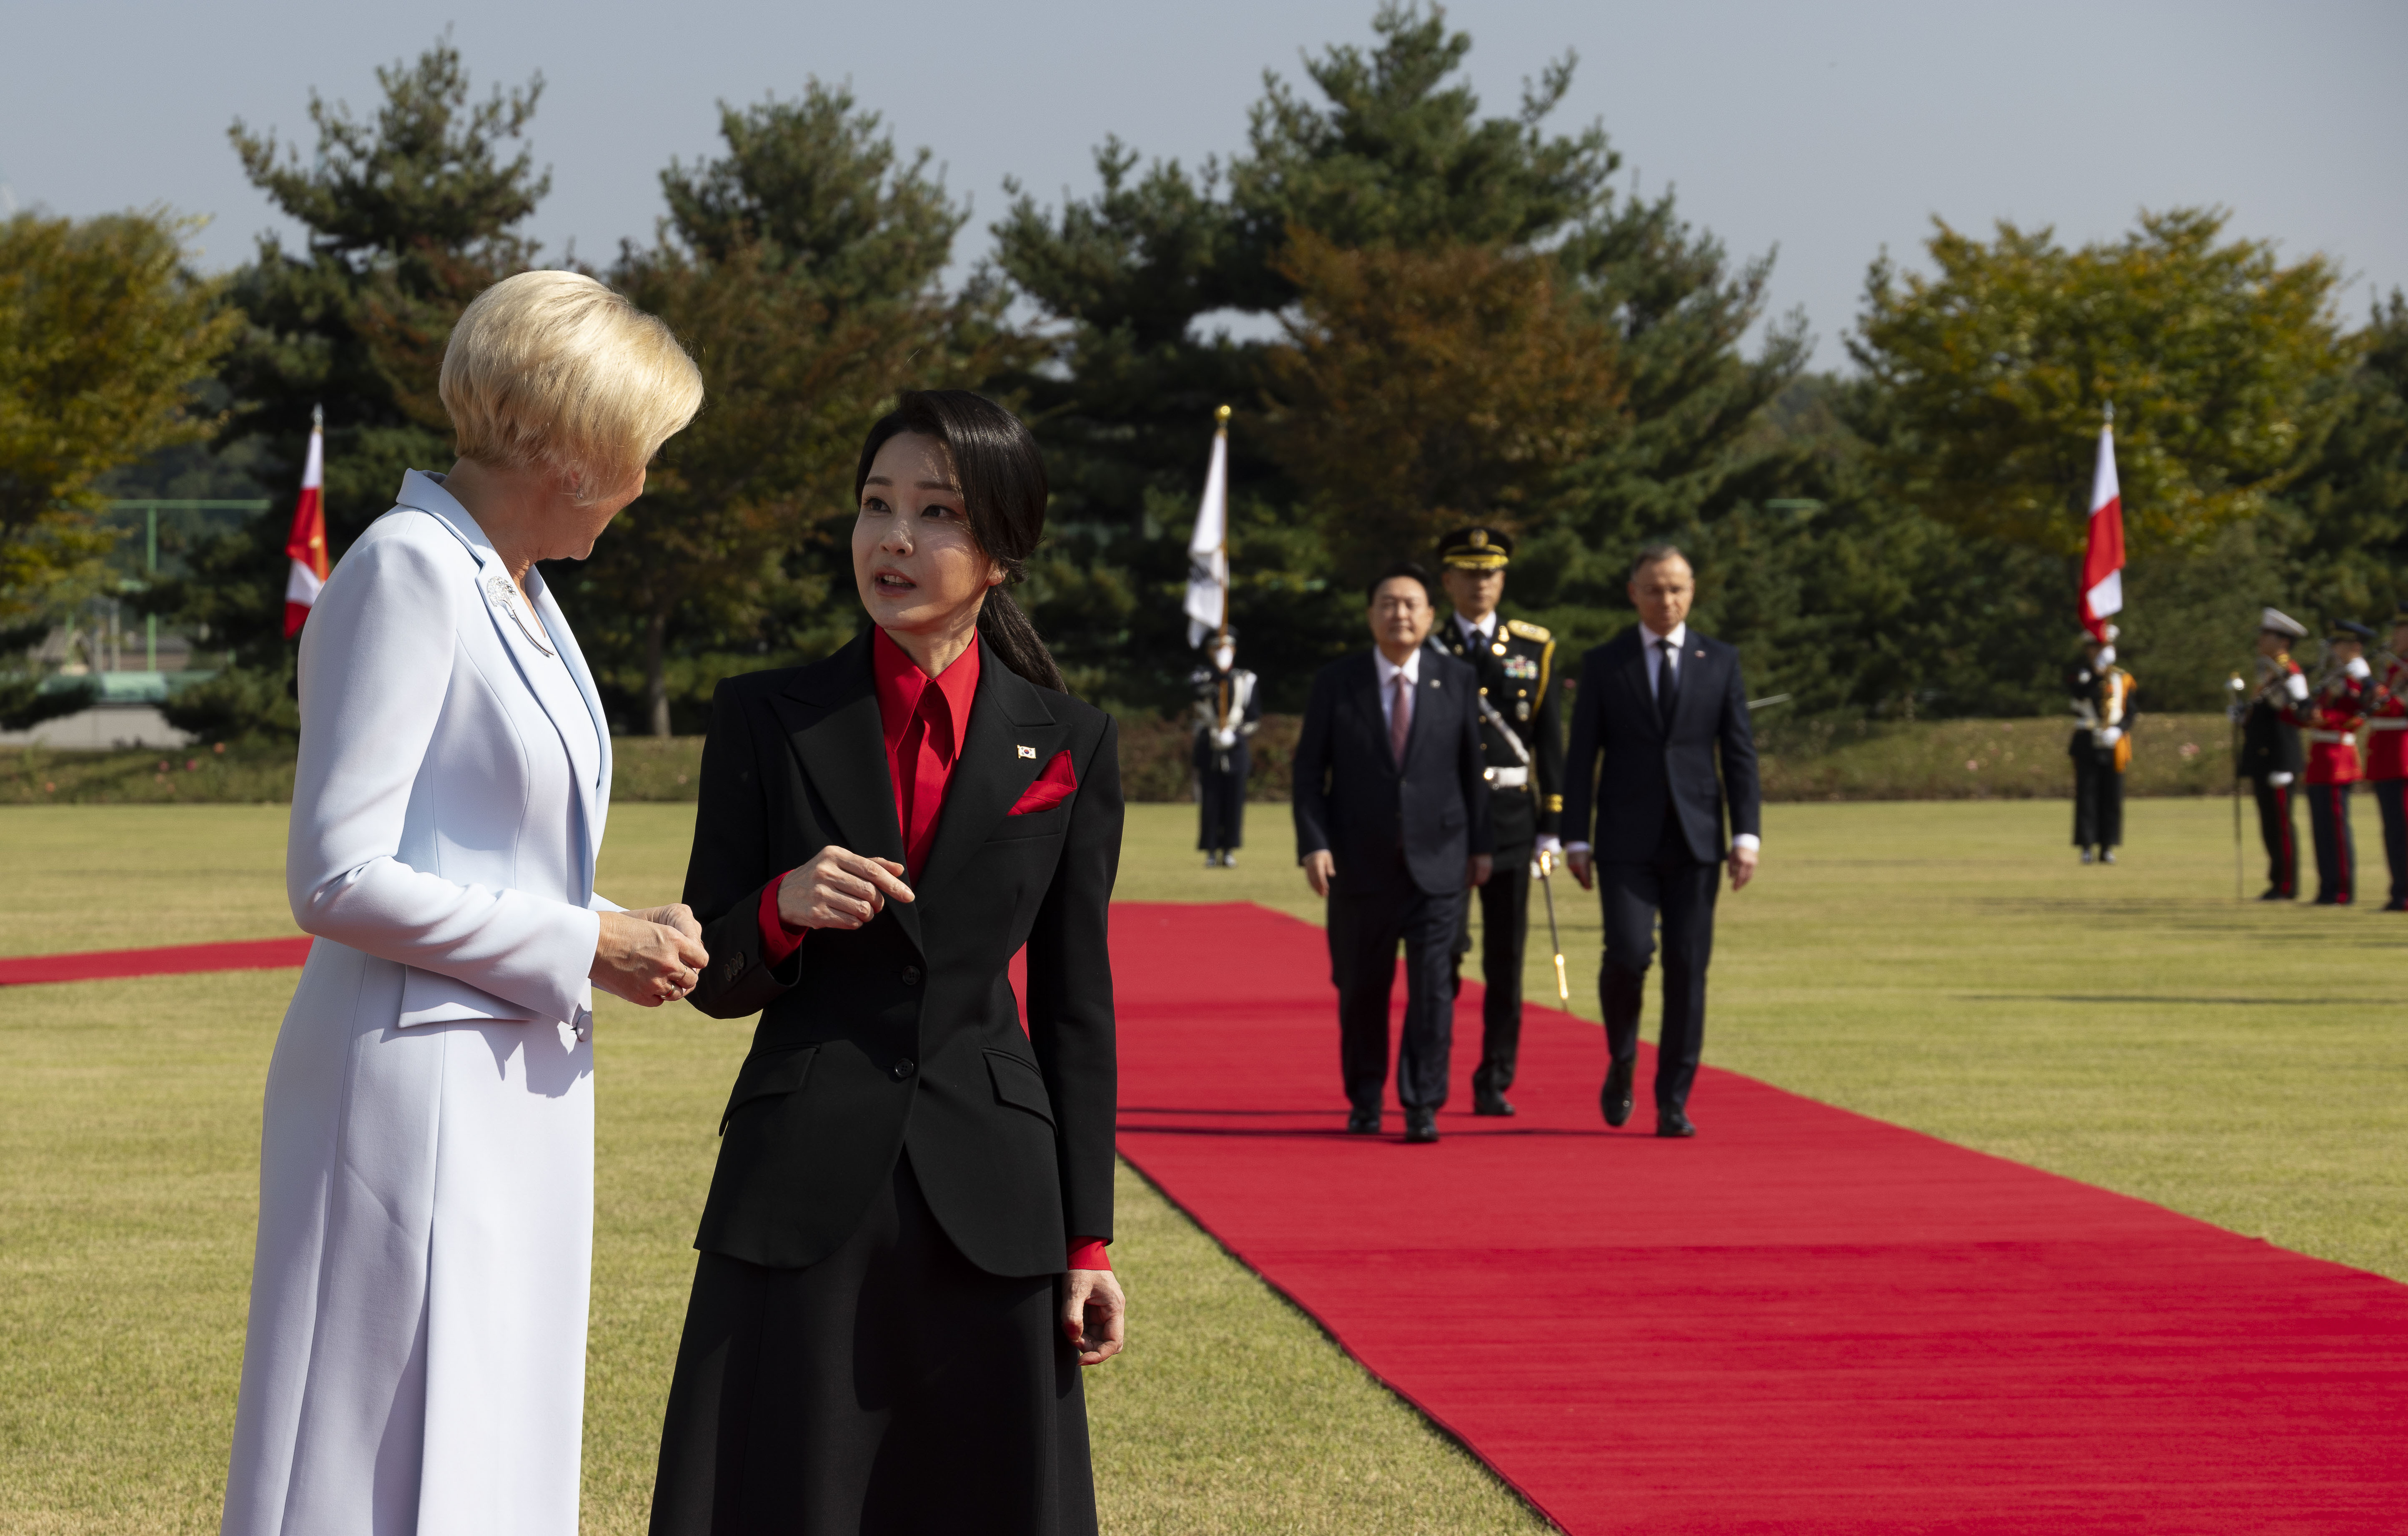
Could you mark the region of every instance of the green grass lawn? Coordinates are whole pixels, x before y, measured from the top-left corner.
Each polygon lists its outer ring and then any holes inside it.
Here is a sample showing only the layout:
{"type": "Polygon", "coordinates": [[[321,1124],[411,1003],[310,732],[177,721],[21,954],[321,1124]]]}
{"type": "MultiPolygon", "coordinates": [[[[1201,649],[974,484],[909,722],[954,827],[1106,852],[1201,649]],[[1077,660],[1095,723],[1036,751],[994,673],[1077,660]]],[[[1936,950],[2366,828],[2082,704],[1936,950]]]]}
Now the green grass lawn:
{"type": "MultiPolygon", "coordinates": [[[[2136,801],[2125,862],[2110,869],[2075,864],[2061,804],[2014,801],[1773,806],[1759,883],[1723,904],[1707,1059],[1824,1099],[2148,1199],[2295,1248],[2408,1279],[2408,1029],[2395,984],[2408,918],[2234,902],[2229,808],[2212,799],[2136,801]]],[[[234,1399],[253,1219],[259,1088],[292,975],[271,972],[6,989],[0,1009],[0,1531],[213,1530],[234,1399]]],[[[1105,1529],[1113,1532],[1541,1530],[1536,1517],[1125,1169],[1116,1260],[1133,1297],[1132,1349],[1089,1377],[1105,1529]]],[[[742,1026],[609,1004],[597,1033],[600,1163],[586,1466],[588,1529],[638,1531],[719,1103],[746,1041],[742,1026]]],[[[282,808],[38,806],[0,811],[0,858],[14,897],[0,954],[263,937],[292,930],[280,890],[282,808]]],[[[1309,919],[1318,914],[1289,858],[1285,807],[1254,808],[1254,846],[1233,871],[1201,869],[1188,807],[1133,807],[1120,895],[1130,899],[1254,899],[1309,919]]],[[[603,889],[629,903],[666,898],[680,883],[690,810],[632,803],[614,810],[603,889]]],[[[1558,902],[1580,1015],[1595,1019],[1595,901],[1566,884],[1558,902]]],[[[1533,954],[1530,995],[1553,994],[1552,964],[1533,954]]],[[[1705,1136],[1716,1130],[1711,1090],[1694,1106],[1705,1136]]],[[[2360,851],[2379,854],[2370,813],[2360,851]]]]}

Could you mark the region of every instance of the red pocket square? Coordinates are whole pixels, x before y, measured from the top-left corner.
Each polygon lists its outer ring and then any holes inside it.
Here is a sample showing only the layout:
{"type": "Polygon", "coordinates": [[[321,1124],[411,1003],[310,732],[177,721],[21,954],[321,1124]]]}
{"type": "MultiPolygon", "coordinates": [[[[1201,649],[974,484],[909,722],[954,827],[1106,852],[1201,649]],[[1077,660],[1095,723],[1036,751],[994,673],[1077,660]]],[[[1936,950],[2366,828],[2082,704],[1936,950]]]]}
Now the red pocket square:
{"type": "Polygon", "coordinates": [[[1077,784],[1068,752],[1063,751],[1054,756],[1037,779],[1009,811],[1008,815],[1022,815],[1048,810],[1062,803],[1076,790],[1077,784]]]}

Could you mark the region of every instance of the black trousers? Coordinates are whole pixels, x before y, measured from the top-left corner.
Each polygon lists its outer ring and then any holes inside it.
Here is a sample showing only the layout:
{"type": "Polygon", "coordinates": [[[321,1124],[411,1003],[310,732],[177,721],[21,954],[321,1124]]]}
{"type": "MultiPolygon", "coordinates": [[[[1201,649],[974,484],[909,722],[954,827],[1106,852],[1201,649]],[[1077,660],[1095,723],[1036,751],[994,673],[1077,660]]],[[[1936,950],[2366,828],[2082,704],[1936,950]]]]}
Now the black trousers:
{"type": "MultiPolygon", "coordinates": [[[[1482,919],[1482,975],[1484,985],[1482,1054],[1472,1080],[1475,1091],[1501,1093],[1514,1083],[1522,1020],[1523,983],[1534,844],[1497,850],[1489,881],[1476,889],[1482,919]]],[[[1465,901],[1454,946],[1458,992],[1462,958],[1471,951],[1470,900],[1465,901]]]]}
{"type": "Polygon", "coordinates": [[[1398,944],[1405,950],[1408,997],[1396,1066],[1398,1099],[1405,1107],[1436,1110],[1447,1099],[1455,990],[1452,947],[1465,897],[1461,891],[1434,896],[1414,887],[1401,859],[1379,889],[1329,896],[1327,911],[1327,937],[1339,1001],[1342,1076],[1348,1100],[1358,1111],[1377,1111],[1382,1105],[1388,1067],[1388,1020],[1398,944]]]}
{"type": "Polygon", "coordinates": [[[2115,769],[2114,750],[2085,745],[2076,747],[2072,753],[2075,779],[2073,843],[2078,847],[2114,848],[2122,841],[2124,776],[2115,769]]]}
{"type": "Polygon", "coordinates": [[[2300,787],[2308,805],[2311,834],[2317,863],[2318,887],[2315,901],[2319,904],[2351,904],[2355,895],[2355,848],[2349,812],[2352,783],[2304,784],[2300,787]]]}
{"type": "Polygon", "coordinates": [[[2261,833],[2269,862],[2269,887],[2286,897],[2297,896],[2299,864],[2293,804],[2297,788],[2296,782],[2278,785],[2260,776],[2252,780],[2261,833]]]}
{"type": "Polygon", "coordinates": [[[1656,931],[1660,915],[1664,955],[1662,1020],[1654,1097],[1659,1110],[1684,1108],[1699,1063],[1720,865],[1695,861],[1669,832],[1652,862],[1599,865],[1597,876],[1603,904],[1604,958],[1598,982],[1610,1055],[1616,1064],[1632,1061],[1637,1052],[1645,976],[1656,947],[1656,931]]]}
{"type": "Polygon", "coordinates": [[[1002,1278],[977,1269],[953,1245],[926,1204],[906,1156],[852,1238],[834,1254],[805,1270],[770,1270],[709,1252],[700,1256],[667,1406],[650,1529],[656,1536],[905,1536],[971,1530],[1027,1536],[1094,1536],[1096,1518],[1080,1368],[1055,1320],[1058,1277],[1002,1278]]]}
{"type": "Polygon", "coordinates": [[[1247,777],[1244,771],[1218,772],[1209,767],[1198,770],[1199,828],[1197,850],[1214,852],[1241,848],[1247,777]]]}
{"type": "Polygon", "coordinates": [[[2389,881],[2388,902],[2395,908],[2408,903],[2408,779],[2371,780],[2370,786],[2381,815],[2389,881]]]}

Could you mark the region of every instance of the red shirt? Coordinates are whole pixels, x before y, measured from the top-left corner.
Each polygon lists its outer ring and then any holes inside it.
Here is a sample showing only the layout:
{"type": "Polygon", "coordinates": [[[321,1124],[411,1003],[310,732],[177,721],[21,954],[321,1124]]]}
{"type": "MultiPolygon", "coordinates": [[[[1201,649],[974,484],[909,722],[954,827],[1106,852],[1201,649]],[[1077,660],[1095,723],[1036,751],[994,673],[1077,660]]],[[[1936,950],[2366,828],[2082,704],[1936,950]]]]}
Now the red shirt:
{"type": "Polygon", "coordinates": [[[2387,663],[2381,683],[2368,700],[2367,779],[2378,781],[2408,779],[2408,664],[2395,658],[2387,663]]]}
{"type": "MultiPolygon", "coordinates": [[[[916,880],[931,848],[949,782],[963,745],[981,671],[981,647],[975,642],[932,680],[882,627],[872,637],[872,669],[899,831],[903,834],[908,879],[916,880]]],[[[781,964],[799,947],[807,931],[785,928],[776,908],[782,877],[766,886],[758,915],[766,961],[781,964]]],[[[1090,1238],[1071,1239],[1068,1269],[1109,1270],[1103,1242],[1090,1238]]]]}

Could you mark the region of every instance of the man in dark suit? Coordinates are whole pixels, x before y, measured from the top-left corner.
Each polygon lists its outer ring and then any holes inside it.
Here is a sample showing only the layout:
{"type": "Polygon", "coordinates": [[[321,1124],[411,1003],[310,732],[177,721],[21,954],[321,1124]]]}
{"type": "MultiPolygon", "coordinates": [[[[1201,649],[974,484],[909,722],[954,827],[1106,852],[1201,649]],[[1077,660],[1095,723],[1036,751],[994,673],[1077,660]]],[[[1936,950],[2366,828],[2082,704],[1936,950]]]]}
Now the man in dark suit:
{"type": "Polygon", "coordinates": [[[1760,799],[1756,760],[1737,653],[1732,647],[1692,632],[1684,622],[1696,591],[1691,567],[1678,550],[1665,544],[1641,552],[1627,588],[1641,623],[1583,656],[1567,757],[1563,825],[1568,865],[1584,888],[1596,883],[1603,893],[1604,951],[1599,985],[1611,1059],[1600,1104],[1609,1126],[1628,1120],[1643,987],[1660,914],[1664,943],[1663,1021],[1655,1084],[1658,1137],[1694,1136],[1685,1107],[1699,1058],[1719,868],[1727,856],[1734,892],[1752,879],[1760,848],[1760,799]],[[1726,854],[1724,811],[1732,836],[1726,854]]]}
{"type": "Polygon", "coordinates": [[[1294,760],[1293,807],[1300,863],[1315,894],[1327,898],[1327,935],[1340,1005],[1341,1064],[1353,1134],[1377,1134],[1387,1071],[1389,1003],[1398,943],[1405,946],[1409,997],[1396,1070],[1409,1143],[1437,1141],[1436,1113],[1447,1098],[1454,1000],[1453,943],[1467,889],[1488,879],[1493,846],[1479,728],[1477,677],[1467,665],[1424,645],[1436,616],[1426,570],[1401,562],[1370,585],[1369,618],[1376,650],[1325,667],[1314,680],[1294,760]]]}

